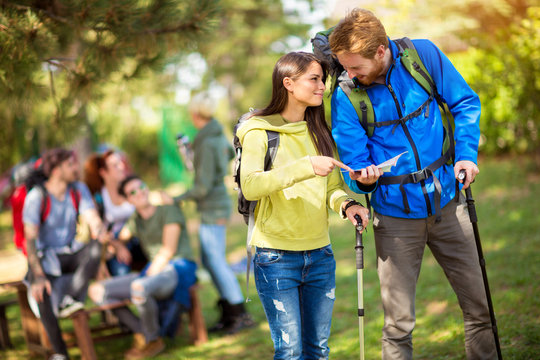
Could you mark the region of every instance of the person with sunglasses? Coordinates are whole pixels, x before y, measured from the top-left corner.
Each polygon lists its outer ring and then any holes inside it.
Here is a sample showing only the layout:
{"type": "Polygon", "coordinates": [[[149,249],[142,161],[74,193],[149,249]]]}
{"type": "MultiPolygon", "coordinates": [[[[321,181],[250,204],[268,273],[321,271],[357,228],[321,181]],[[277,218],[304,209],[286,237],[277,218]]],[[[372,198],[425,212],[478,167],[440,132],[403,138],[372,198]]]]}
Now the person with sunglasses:
{"type": "MultiPolygon", "coordinates": [[[[173,205],[156,206],[150,203],[148,187],[137,175],[130,175],[120,183],[118,191],[135,209],[135,213],[128,221],[119,234],[120,239],[132,236],[137,236],[148,255],[150,262],[142,272],[118,276],[95,283],[89,288],[89,295],[93,301],[101,305],[130,299],[140,313],[138,318],[127,306],[113,310],[120,322],[134,333],[134,346],[124,354],[127,359],[140,359],[153,356],[164,350],[165,345],[162,339],[163,335],[173,335],[175,331],[174,324],[160,324],[159,316],[163,309],[163,303],[172,299],[177,303],[189,308],[189,287],[196,282],[195,272],[196,268],[186,228],[185,218],[180,207],[173,205]]],[[[165,318],[178,319],[178,316],[171,316],[165,318]]]]}

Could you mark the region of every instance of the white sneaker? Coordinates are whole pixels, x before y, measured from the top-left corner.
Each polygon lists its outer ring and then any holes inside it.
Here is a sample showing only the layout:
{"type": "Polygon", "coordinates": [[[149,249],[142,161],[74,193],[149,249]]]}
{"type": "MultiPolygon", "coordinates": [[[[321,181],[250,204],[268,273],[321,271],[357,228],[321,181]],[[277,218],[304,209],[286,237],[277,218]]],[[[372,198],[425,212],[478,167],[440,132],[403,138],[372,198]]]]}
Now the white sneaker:
{"type": "Polygon", "coordinates": [[[65,295],[60,305],[59,316],[61,318],[66,318],[68,317],[77,311],[78,311],[84,308],[84,304],[81,302],[74,300],[71,296],[67,295],[65,295]]]}

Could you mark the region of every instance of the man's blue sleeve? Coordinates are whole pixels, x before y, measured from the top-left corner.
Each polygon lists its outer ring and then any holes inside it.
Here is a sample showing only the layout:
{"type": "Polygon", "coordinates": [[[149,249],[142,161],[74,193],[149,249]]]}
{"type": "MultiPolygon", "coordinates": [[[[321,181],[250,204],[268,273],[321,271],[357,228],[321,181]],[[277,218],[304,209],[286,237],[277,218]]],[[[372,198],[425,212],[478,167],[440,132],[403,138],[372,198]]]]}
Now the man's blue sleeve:
{"type": "Polygon", "coordinates": [[[481,105],[478,95],[473,91],[447,57],[435,44],[428,40],[415,40],[415,46],[428,71],[432,77],[437,87],[439,93],[447,103],[450,110],[454,118],[455,126],[454,134],[455,144],[455,161],[468,160],[477,163],[478,146],[480,134],[479,122],[481,113],[481,105]]]}

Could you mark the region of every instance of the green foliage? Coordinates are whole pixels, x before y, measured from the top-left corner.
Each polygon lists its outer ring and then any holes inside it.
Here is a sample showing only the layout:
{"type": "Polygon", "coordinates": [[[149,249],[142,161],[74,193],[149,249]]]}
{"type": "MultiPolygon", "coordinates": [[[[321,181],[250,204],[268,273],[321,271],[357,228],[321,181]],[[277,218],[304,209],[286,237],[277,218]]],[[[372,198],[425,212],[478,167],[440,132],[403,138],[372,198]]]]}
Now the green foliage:
{"type": "Polygon", "coordinates": [[[151,1],[123,0],[108,1],[96,0],[82,2],[60,1],[49,2],[21,1],[1,1],[0,6],[0,88],[3,95],[0,105],[0,113],[4,121],[6,131],[2,133],[2,146],[0,150],[2,169],[27,154],[24,146],[15,147],[16,142],[26,141],[24,134],[34,129],[33,136],[39,141],[39,148],[70,142],[88,129],[87,104],[98,102],[103,95],[103,88],[111,78],[116,77],[120,82],[139,77],[148,70],[161,71],[169,56],[194,48],[195,41],[212,26],[217,9],[217,0],[192,0],[188,1],[160,0],[151,1]],[[17,131],[21,128],[26,129],[22,134],[17,131]]]}
{"type": "Polygon", "coordinates": [[[477,30],[462,36],[476,46],[467,53],[469,66],[464,68],[463,73],[471,85],[479,94],[483,103],[482,132],[484,139],[483,150],[488,153],[501,152],[510,152],[521,153],[535,151],[540,151],[538,132],[540,125],[540,114],[538,110],[540,99],[540,7],[526,6],[526,1],[513,1],[507,0],[506,5],[495,10],[488,7],[471,9],[470,15],[478,20],[479,26],[477,30]]]}
{"type": "Polygon", "coordinates": [[[265,106],[271,95],[271,75],[273,67],[278,58],[290,49],[290,43],[295,42],[301,45],[308,37],[307,33],[309,26],[298,21],[294,14],[284,14],[281,2],[272,0],[225,0],[220,3],[223,10],[219,19],[219,36],[213,34],[200,43],[199,51],[205,58],[209,66],[205,83],[211,85],[211,80],[215,80],[226,88],[231,123],[235,122],[239,114],[247,112],[250,107],[259,108],[265,106]]]}

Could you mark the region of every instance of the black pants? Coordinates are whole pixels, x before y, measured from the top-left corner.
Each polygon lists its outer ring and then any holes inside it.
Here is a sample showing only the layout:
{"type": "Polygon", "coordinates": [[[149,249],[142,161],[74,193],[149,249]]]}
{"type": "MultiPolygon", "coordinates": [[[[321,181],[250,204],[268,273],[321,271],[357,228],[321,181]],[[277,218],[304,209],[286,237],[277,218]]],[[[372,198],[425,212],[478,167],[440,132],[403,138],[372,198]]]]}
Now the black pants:
{"type": "Polygon", "coordinates": [[[69,295],[79,301],[84,302],[87,292],[89,281],[96,275],[100,262],[102,245],[96,240],[92,240],[76,253],[72,254],[63,254],[58,256],[61,265],[62,275],[58,277],[46,275],[51,284],[52,293],[50,297],[45,290],[43,302],[38,303],[38,307],[43,325],[51,343],[55,353],[63,354],[67,356],[67,348],[65,342],[63,341],[57,317],[53,308],[53,301],[51,301],[51,296],[57,297],[59,303],[64,295],[69,295]]]}

